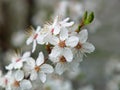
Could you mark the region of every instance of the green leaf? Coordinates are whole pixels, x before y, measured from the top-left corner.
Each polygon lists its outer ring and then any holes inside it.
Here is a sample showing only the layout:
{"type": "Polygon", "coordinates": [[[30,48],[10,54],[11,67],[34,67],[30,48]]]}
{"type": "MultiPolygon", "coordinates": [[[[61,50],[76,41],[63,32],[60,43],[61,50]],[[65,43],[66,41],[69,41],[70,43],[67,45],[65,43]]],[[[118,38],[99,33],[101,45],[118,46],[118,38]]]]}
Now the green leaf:
{"type": "Polygon", "coordinates": [[[92,11],[84,22],[85,25],[90,24],[94,19],[94,13],[92,11]]]}
{"type": "Polygon", "coordinates": [[[94,19],[94,13],[92,11],[88,17],[88,21],[91,23],[94,19]]]}
{"type": "Polygon", "coordinates": [[[87,19],[88,13],[87,11],[86,11],[83,16],[83,21],[87,19]]]}

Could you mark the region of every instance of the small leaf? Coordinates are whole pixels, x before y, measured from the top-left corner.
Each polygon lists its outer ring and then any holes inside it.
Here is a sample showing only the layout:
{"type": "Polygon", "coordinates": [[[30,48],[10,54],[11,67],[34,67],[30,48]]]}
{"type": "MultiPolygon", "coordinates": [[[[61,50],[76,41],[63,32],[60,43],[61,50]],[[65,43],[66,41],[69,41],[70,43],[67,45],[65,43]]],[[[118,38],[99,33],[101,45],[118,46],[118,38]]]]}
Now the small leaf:
{"type": "Polygon", "coordinates": [[[94,19],[94,13],[92,11],[88,17],[88,21],[91,23],[94,19]]]}
{"type": "Polygon", "coordinates": [[[83,21],[87,19],[88,13],[87,11],[86,11],[83,16],[83,21]]]}
{"type": "Polygon", "coordinates": [[[84,22],[85,25],[90,24],[94,19],[94,13],[92,11],[84,22]]]}

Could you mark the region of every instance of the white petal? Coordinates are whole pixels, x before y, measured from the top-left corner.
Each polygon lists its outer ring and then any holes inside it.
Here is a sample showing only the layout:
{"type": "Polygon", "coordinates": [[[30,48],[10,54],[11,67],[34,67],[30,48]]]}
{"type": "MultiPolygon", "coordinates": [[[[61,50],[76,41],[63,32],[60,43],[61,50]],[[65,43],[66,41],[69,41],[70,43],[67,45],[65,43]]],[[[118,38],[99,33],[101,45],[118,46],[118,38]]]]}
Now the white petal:
{"type": "Polygon", "coordinates": [[[87,29],[85,29],[79,32],[79,39],[80,43],[85,43],[86,42],[88,37],[88,33],[87,29]]]}
{"type": "Polygon", "coordinates": [[[32,52],[34,52],[36,48],[36,40],[34,40],[33,43],[33,47],[32,52]]]}
{"type": "Polygon", "coordinates": [[[33,37],[31,36],[27,39],[26,44],[28,45],[32,43],[33,41],[33,37]]]}
{"type": "Polygon", "coordinates": [[[14,69],[19,69],[23,67],[23,62],[21,61],[17,62],[14,64],[14,69]]]}
{"type": "Polygon", "coordinates": [[[44,41],[45,35],[38,35],[37,39],[37,43],[40,44],[44,44],[45,42],[44,41]]]}
{"type": "Polygon", "coordinates": [[[95,50],[95,46],[94,48],[93,44],[87,42],[83,44],[83,48],[82,51],[86,53],[90,53],[94,51],[95,50]]]}
{"type": "Polygon", "coordinates": [[[70,18],[68,17],[64,19],[63,22],[65,22],[69,21],[70,18]]]}
{"type": "Polygon", "coordinates": [[[67,46],[74,47],[77,45],[79,40],[78,37],[72,36],[68,38],[65,43],[66,43],[67,46]]]}
{"type": "Polygon", "coordinates": [[[71,62],[73,59],[73,54],[70,48],[66,48],[62,51],[64,52],[62,53],[65,58],[66,58],[67,62],[71,62]]]}
{"type": "Polygon", "coordinates": [[[55,17],[52,27],[53,26],[54,28],[57,23],[58,21],[58,16],[55,17]]]}
{"type": "Polygon", "coordinates": [[[64,64],[60,63],[57,63],[55,67],[55,72],[60,75],[63,74],[64,70],[65,72],[65,68],[64,64]]]}
{"type": "Polygon", "coordinates": [[[24,77],[24,72],[21,70],[17,70],[15,73],[15,78],[17,81],[21,81],[24,77]]]}
{"type": "Polygon", "coordinates": [[[41,27],[39,25],[36,30],[36,34],[37,32],[38,34],[41,29],[41,27]]]}
{"type": "Polygon", "coordinates": [[[60,32],[60,40],[63,41],[68,38],[68,30],[66,28],[62,28],[60,32]]]}
{"type": "Polygon", "coordinates": [[[43,84],[44,82],[45,84],[46,78],[46,74],[42,72],[40,72],[39,75],[39,77],[43,84]]]}
{"type": "Polygon", "coordinates": [[[31,53],[29,52],[25,52],[22,57],[23,58],[25,58],[30,57],[31,53]]]}
{"type": "Polygon", "coordinates": [[[54,47],[49,55],[50,58],[53,59],[51,58],[56,58],[61,54],[62,50],[62,49],[56,46],[57,47],[54,47]]]}
{"type": "Polygon", "coordinates": [[[22,70],[24,71],[24,75],[25,79],[27,76],[28,78],[31,72],[32,69],[33,71],[33,68],[29,65],[26,63],[24,63],[22,70]]]}
{"type": "Polygon", "coordinates": [[[49,41],[48,42],[53,45],[57,45],[59,42],[59,38],[55,37],[56,36],[51,36],[50,38],[49,36],[49,41]]]}
{"type": "Polygon", "coordinates": [[[32,58],[30,58],[30,59],[26,61],[26,63],[29,67],[33,69],[35,66],[35,60],[32,58]]]}
{"type": "Polygon", "coordinates": [[[30,81],[28,80],[22,80],[20,83],[20,87],[24,90],[33,88],[32,87],[32,85],[30,81]]]}
{"type": "Polygon", "coordinates": [[[48,64],[44,64],[39,68],[41,68],[41,72],[42,71],[45,73],[52,73],[54,70],[52,66],[48,64]]]}
{"type": "Polygon", "coordinates": [[[43,62],[44,64],[44,56],[42,52],[40,52],[38,57],[36,61],[36,65],[38,66],[42,64],[43,62]]]}
{"type": "Polygon", "coordinates": [[[75,23],[73,22],[69,22],[62,25],[64,27],[69,27],[73,25],[75,23]]]}
{"type": "Polygon", "coordinates": [[[53,34],[55,35],[59,34],[60,30],[60,27],[59,26],[55,26],[54,29],[53,34]]]}
{"type": "Polygon", "coordinates": [[[7,70],[12,70],[14,66],[14,64],[12,63],[5,67],[7,70]]]}
{"type": "Polygon", "coordinates": [[[31,71],[30,80],[36,80],[37,78],[37,72],[34,70],[31,71]]]}

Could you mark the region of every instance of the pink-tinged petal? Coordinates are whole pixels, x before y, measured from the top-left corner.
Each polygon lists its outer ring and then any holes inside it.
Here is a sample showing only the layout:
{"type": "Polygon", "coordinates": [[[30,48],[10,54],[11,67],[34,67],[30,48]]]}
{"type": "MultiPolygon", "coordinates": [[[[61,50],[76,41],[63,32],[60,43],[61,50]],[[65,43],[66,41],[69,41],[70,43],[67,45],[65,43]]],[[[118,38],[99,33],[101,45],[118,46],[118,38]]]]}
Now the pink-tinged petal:
{"type": "Polygon", "coordinates": [[[42,52],[40,52],[38,57],[36,61],[36,65],[38,66],[44,63],[44,56],[42,52]]]}
{"type": "Polygon", "coordinates": [[[36,40],[34,40],[33,43],[32,53],[35,51],[36,47],[36,40]]]}
{"type": "Polygon", "coordinates": [[[55,72],[60,75],[63,74],[63,73],[66,69],[64,64],[62,63],[57,63],[55,67],[55,72]]]}
{"type": "Polygon", "coordinates": [[[25,52],[22,57],[23,58],[25,58],[30,57],[31,53],[29,52],[25,52]]]}
{"type": "Polygon", "coordinates": [[[16,71],[14,76],[17,81],[21,81],[24,77],[24,72],[22,70],[18,70],[16,71]]]}
{"type": "Polygon", "coordinates": [[[95,49],[94,45],[90,43],[86,42],[87,43],[84,43],[82,47],[82,51],[86,53],[90,53],[94,51],[95,49]]]}
{"type": "Polygon", "coordinates": [[[66,28],[62,28],[60,32],[60,40],[63,41],[68,38],[68,30],[66,28]]]}
{"type": "Polygon", "coordinates": [[[85,43],[86,42],[88,37],[88,33],[87,29],[85,29],[79,32],[79,39],[80,43],[85,43]]]}
{"type": "Polygon", "coordinates": [[[6,70],[12,70],[14,66],[14,63],[12,63],[10,64],[4,68],[8,69],[6,70]]]}
{"type": "Polygon", "coordinates": [[[22,90],[30,90],[32,87],[32,85],[30,81],[25,79],[20,82],[20,86],[22,90]]]}
{"type": "Polygon", "coordinates": [[[33,37],[31,36],[27,39],[26,44],[28,45],[32,43],[33,41],[33,37]]]}
{"type": "Polygon", "coordinates": [[[74,36],[72,36],[68,38],[65,43],[66,43],[67,46],[74,47],[78,44],[79,40],[78,37],[74,36]]]}
{"type": "Polygon", "coordinates": [[[46,74],[42,72],[39,72],[39,77],[43,84],[44,82],[45,84],[46,78],[46,74]]]}
{"type": "Polygon", "coordinates": [[[38,34],[41,29],[41,27],[39,25],[36,30],[36,34],[37,32],[38,34]]]}
{"type": "Polygon", "coordinates": [[[52,73],[54,70],[52,66],[48,64],[44,64],[40,67],[42,72],[47,73],[52,73]]]}
{"type": "Polygon", "coordinates": [[[66,48],[62,51],[64,52],[62,53],[65,58],[67,61],[67,62],[71,62],[73,59],[73,54],[70,48],[66,48]]]}
{"type": "Polygon", "coordinates": [[[30,76],[30,80],[32,80],[32,81],[37,79],[38,75],[36,71],[34,70],[32,70],[30,76]]]}

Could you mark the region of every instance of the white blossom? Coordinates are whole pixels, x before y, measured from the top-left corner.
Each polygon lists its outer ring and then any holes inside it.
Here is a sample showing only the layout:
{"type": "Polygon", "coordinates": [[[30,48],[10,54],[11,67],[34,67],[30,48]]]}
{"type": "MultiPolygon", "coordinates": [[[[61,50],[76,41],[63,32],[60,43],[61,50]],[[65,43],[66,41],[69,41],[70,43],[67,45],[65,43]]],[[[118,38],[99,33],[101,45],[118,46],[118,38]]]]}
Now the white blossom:
{"type": "Polygon", "coordinates": [[[12,77],[12,72],[10,70],[7,74],[1,77],[0,78],[0,86],[1,86],[7,90],[11,90],[11,82],[12,80],[11,75],[12,77]]]}
{"type": "Polygon", "coordinates": [[[30,52],[25,52],[22,57],[20,54],[15,54],[15,55],[11,57],[11,61],[13,61],[7,66],[6,67],[7,70],[18,69],[22,68],[23,66],[23,62],[27,61],[28,59],[29,61],[30,56],[30,52]]]}
{"type": "Polygon", "coordinates": [[[38,40],[39,35],[40,37],[40,33],[41,27],[39,25],[36,30],[36,32],[32,27],[31,31],[27,31],[30,33],[30,37],[27,39],[26,44],[28,45],[32,43],[33,43],[32,53],[33,52],[35,51],[38,40]]]}
{"type": "Polygon", "coordinates": [[[22,70],[18,70],[13,73],[13,77],[10,77],[14,79],[13,80],[11,86],[12,89],[10,90],[30,90],[32,88],[32,84],[30,80],[28,79],[24,79],[24,72],[22,70]]]}
{"type": "Polygon", "coordinates": [[[78,44],[76,45],[74,51],[78,60],[79,58],[80,60],[84,57],[82,56],[86,54],[86,53],[90,53],[94,51],[95,49],[94,45],[88,42],[87,43],[88,36],[88,32],[85,28],[84,30],[80,31],[77,36],[78,36],[79,40],[78,44]]]}
{"type": "Polygon", "coordinates": [[[48,24],[44,25],[44,27],[43,32],[47,33],[49,35],[55,35],[55,36],[59,34],[60,33],[62,29],[67,29],[67,28],[72,26],[74,23],[73,21],[69,22],[68,22],[70,18],[65,18],[67,19],[61,20],[60,21],[59,16],[56,16],[52,24],[48,24]]]}
{"type": "Polygon", "coordinates": [[[50,42],[49,40],[50,44],[51,44],[55,46],[52,50],[50,54],[49,55],[50,59],[53,58],[55,58],[62,53],[63,53],[64,56],[68,62],[71,62],[73,58],[73,54],[71,48],[75,47],[77,44],[79,40],[78,37],[74,36],[70,36],[69,38],[68,33],[68,31],[66,30],[62,30],[59,36],[61,37],[58,37],[52,36],[50,42]]]}
{"type": "Polygon", "coordinates": [[[52,73],[53,71],[53,67],[52,66],[48,64],[44,64],[44,60],[45,62],[44,57],[44,56],[42,52],[40,52],[38,57],[36,61],[33,59],[32,59],[26,62],[31,66],[32,71],[31,69],[30,78],[32,80],[36,80],[38,78],[44,83],[46,80],[46,74],[52,73]]]}

